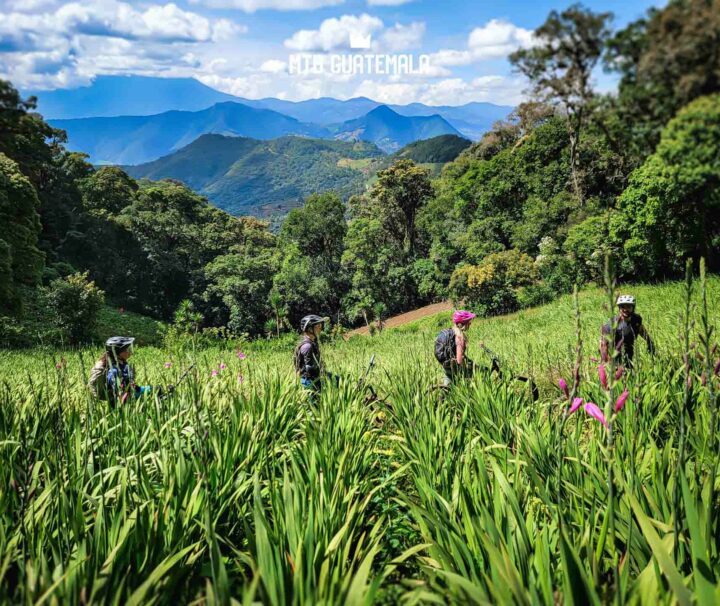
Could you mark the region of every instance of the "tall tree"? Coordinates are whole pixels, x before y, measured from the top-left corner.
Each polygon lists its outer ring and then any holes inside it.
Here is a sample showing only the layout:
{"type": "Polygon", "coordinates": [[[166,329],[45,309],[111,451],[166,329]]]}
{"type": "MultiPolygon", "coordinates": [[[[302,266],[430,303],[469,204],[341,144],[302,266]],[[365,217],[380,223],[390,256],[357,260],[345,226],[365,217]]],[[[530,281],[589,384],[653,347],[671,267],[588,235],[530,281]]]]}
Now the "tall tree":
{"type": "Polygon", "coordinates": [[[17,301],[17,287],[23,285],[32,285],[38,283],[42,272],[44,258],[37,245],[41,227],[38,212],[39,202],[35,191],[30,182],[20,171],[17,163],[0,152],[0,223],[2,230],[0,239],[0,307],[12,307],[17,301]]]}
{"type": "Polygon", "coordinates": [[[275,300],[279,300],[287,311],[289,320],[294,324],[303,316],[310,312],[334,315],[339,313],[342,295],[348,286],[341,262],[347,228],[344,203],[336,194],[329,192],[322,194],[314,194],[307,199],[303,207],[290,212],[282,227],[279,238],[282,259],[278,273],[274,277],[273,295],[275,300]]]}
{"type": "Polygon", "coordinates": [[[618,88],[618,95],[613,105],[618,118],[618,132],[624,135],[624,147],[632,152],[634,164],[638,164],[654,151],[664,126],[681,108],[699,96],[720,92],[720,0],[675,0],[662,9],[651,9],[646,18],[633,22],[618,32],[608,41],[605,59],[606,68],[620,74],[621,78],[618,88]]]}
{"type": "Polygon", "coordinates": [[[610,218],[610,239],[621,253],[622,267],[629,276],[647,278],[657,278],[682,275],[686,257],[705,257],[711,269],[716,270],[720,267],[718,252],[720,248],[720,94],[698,98],[680,111],[664,130],[656,151],[630,177],[629,186],[618,199],[617,210],[610,218]]]}
{"type": "Polygon", "coordinates": [[[570,165],[573,188],[578,201],[582,203],[584,199],[579,153],[581,135],[588,118],[588,109],[594,96],[591,81],[593,71],[602,56],[605,43],[610,34],[609,25],[611,13],[595,13],[576,3],[562,12],[552,11],[545,22],[534,32],[536,44],[529,48],[517,50],[509,59],[531,82],[533,92],[538,99],[550,103],[559,103],[567,114],[570,140],[570,165]]]}
{"type": "Polygon", "coordinates": [[[396,209],[399,213],[386,213],[389,220],[400,219],[399,232],[403,235],[405,251],[412,256],[415,252],[417,241],[416,219],[418,212],[434,193],[428,170],[418,165],[411,160],[399,160],[388,168],[378,173],[378,178],[369,195],[374,202],[374,208],[396,209]]]}

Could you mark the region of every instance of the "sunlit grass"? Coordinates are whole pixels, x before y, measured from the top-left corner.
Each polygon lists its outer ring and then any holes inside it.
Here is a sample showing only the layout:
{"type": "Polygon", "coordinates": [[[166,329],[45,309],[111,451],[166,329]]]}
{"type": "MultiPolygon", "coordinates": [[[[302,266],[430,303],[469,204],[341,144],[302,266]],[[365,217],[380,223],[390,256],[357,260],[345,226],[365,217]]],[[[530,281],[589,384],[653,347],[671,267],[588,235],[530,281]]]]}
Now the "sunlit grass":
{"type": "MultiPolygon", "coordinates": [[[[687,378],[683,360],[683,285],[632,287],[659,352],[653,360],[639,344],[637,372],[624,378],[631,397],[615,421],[613,455],[609,459],[604,428],[581,410],[562,423],[566,402],[556,383],[560,377],[571,379],[576,343],[572,297],[509,317],[477,321],[472,328],[470,354],[478,363],[490,363],[479,347],[481,341],[497,353],[507,371],[502,379],[484,374],[440,397],[440,370],[432,355],[434,337],[448,322],[448,313],[378,335],[325,344],[327,367],[346,377],[339,387],[329,387],[315,405],[309,402],[292,375],[290,344],[258,343],[243,346],[244,360],[234,348],[166,351],[141,347],[133,359],[140,382],[158,385],[174,382],[191,361],[197,365],[171,399],[148,398],[113,410],[89,397],[84,380],[99,350],[0,352],[0,601],[8,603],[257,603],[274,604],[465,603],[718,603],[720,525],[718,518],[717,439],[713,439],[708,375],[699,359],[690,364],[692,383],[683,470],[677,469],[679,416],[687,378]],[[369,379],[383,400],[369,405],[355,387],[373,351],[378,359],[369,379]],[[540,386],[541,398],[533,403],[524,384],[509,379],[512,374],[530,374],[540,386]],[[608,464],[615,476],[614,537],[608,519],[608,464]],[[612,577],[616,559],[619,585],[612,577]]],[[[592,290],[579,297],[584,348],[579,395],[602,406],[607,396],[596,376],[599,327],[609,315],[604,291],[592,290]]],[[[708,283],[710,324],[718,324],[720,280],[708,283]]],[[[701,310],[693,309],[693,358],[700,351],[701,310]]]]}

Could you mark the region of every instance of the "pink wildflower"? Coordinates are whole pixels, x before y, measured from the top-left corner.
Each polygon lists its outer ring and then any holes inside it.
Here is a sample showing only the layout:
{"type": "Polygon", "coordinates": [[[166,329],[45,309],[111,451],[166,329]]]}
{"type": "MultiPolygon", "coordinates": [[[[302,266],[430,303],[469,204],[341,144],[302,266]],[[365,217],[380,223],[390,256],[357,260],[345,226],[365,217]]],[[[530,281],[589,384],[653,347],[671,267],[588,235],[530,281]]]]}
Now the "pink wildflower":
{"type": "Polygon", "coordinates": [[[601,385],[602,385],[604,389],[608,390],[608,385],[607,374],[604,365],[600,364],[602,365],[598,365],[598,373],[601,385]]]}
{"type": "Polygon", "coordinates": [[[566,381],[562,378],[560,378],[559,381],[559,386],[561,390],[565,395],[568,399],[570,395],[568,386],[566,381]]]}
{"type": "Polygon", "coordinates": [[[597,405],[591,402],[589,402],[584,405],[585,412],[600,422],[604,426],[608,429],[608,424],[605,417],[603,413],[597,405]]]}
{"type": "Polygon", "coordinates": [[[573,402],[568,411],[568,415],[572,414],[578,410],[582,404],[583,402],[582,398],[576,397],[573,401],[573,402]]]}
{"type": "Polygon", "coordinates": [[[621,411],[624,407],[628,398],[629,394],[628,389],[625,389],[621,395],[617,398],[615,406],[615,412],[617,413],[621,411]]]}

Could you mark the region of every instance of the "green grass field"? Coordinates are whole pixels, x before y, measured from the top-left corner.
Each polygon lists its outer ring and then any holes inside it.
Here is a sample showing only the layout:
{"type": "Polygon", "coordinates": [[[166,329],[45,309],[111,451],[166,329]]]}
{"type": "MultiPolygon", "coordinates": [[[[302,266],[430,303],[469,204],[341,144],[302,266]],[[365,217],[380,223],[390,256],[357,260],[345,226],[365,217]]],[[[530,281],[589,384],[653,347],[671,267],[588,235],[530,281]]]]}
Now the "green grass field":
{"type": "MultiPolygon", "coordinates": [[[[497,352],[505,372],[502,379],[481,372],[443,397],[436,388],[442,376],[431,351],[438,330],[450,324],[448,313],[380,334],[324,344],[327,368],[345,377],[338,387],[328,386],[317,403],[310,403],[291,373],[291,341],[259,342],[243,346],[244,360],[233,347],[193,351],[191,345],[172,352],[141,346],[133,358],[139,382],[160,385],[175,381],[189,362],[197,367],[171,399],[146,398],[115,409],[89,398],[84,378],[100,350],[0,352],[0,603],[229,604],[653,604],[720,604],[720,486],[714,366],[720,354],[714,351],[707,371],[700,283],[693,288],[690,330],[684,330],[684,284],[631,287],[658,351],[653,359],[641,341],[635,371],[614,380],[616,365],[608,364],[609,390],[600,385],[596,361],[601,323],[609,316],[603,290],[585,291],[579,298],[582,350],[578,396],[605,411],[609,430],[582,409],[567,416],[568,401],[557,385],[561,377],[571,384],[576,355],[576,321],[572,296],[513,316],[476,321],[471,330],[470,356],[479,364],[490,364],[479,343],[497,352]],[[377,363],[368,379],[383,401],[368,404],[356,384],[373,352],[377,363]],[[534,403],[524,383],[511,380],[512,373],[531,375],[541,390],[534,403]],[[617,397],[627,388],[627,405],[612,415],[617,397]],[[685,366],[685,334],[692,349],[685,366]]],[[[710,324],[720,320],[720,279],[706,284],[710,324]]]]}

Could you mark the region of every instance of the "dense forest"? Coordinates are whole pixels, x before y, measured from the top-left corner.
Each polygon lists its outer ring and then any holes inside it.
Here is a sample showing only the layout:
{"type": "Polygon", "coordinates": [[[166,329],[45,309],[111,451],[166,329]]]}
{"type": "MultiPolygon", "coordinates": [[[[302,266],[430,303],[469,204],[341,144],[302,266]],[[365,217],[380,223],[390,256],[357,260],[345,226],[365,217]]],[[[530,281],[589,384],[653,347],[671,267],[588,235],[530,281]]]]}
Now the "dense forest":
{"type": "Polygon", "coordinates": [[[105,303],[165,321],[189,322],[200,328],[225,328],[225,334],[274,335],[295,325],[299,317],[310,311],[331,316],[336,324],[352,325],[450,296],[485,314],[503,313],[546,301],[600,275],[606,254],[613,256],[620,279],[658,280],[680,275],[686,257],[705,256],[714,271],[720,262],[720,0],[677,0],[618,31],[611,30],[611,14],[592,12],[578,5],[550,15],[536,32],[537,44],[510,57],[517,70],[526,76],[533,96],[433,178],[427,169],[405,158],[380,171],[365,194],[353,197],[347,207],[334,192],[319,192],[289,214],[277,236],[261,220],[227,215],[183,185],[173,181],[137,181],[117,167],[94,168],[83,155],[63,148],[64,133],[48,125],[34,110],[35,99],[22,99],[10,82],[0,82],[0,334],[1,344],[15,346],[41,341],[81,342],[92,338],[92,318],[105,303]],[[591,86],[598,68],[618,74],[618,92],[599,95],[591,86]]]}

